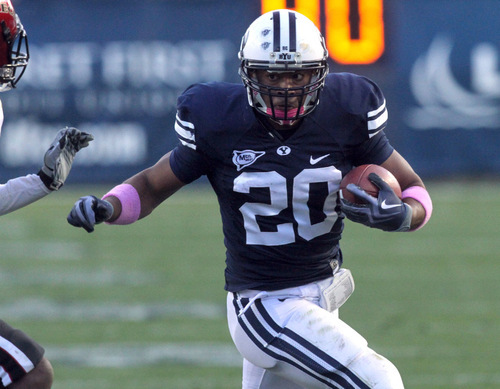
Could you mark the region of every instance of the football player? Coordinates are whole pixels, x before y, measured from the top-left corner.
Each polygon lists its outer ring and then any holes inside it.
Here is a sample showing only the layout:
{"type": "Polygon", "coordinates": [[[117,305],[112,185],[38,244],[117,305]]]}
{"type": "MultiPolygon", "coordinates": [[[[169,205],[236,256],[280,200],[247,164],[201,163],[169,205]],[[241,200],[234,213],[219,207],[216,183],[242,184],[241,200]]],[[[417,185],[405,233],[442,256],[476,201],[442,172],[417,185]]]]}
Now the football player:
{"type": "MultiPolygon", "coordinates": [[[[40,171],[36,174],[31,174],[9,180],[6,184],[0,185],[0,215],[7,214],[42,198],[50,193],[59,189],[64,183],[70,171],[75,154],[82,148],[86,147],[93,138],[90,134],[78,130],[74,128],[66,128],[59,131],[44,156],[44,160],[40,171]]],[[[46,389],[51,388],[53,379],[53,370],[51,364],[44,355],[44,349],[27,335],[21,331],[12,327],[0,318],[0,388],[23,389],[46,389]]],[[[27,36],[18,16],[15,12],[10,0],[0,0],[0,91],[4,92],[15,87],[25,70],[29,60],[29,54],[27,36]]],[[[0,100],[0,132],[3,122],[3,112],[0,100]]]]}
{"type": "Polygon", "coordinates": [[[218,198],[222,220],[226,255],[225,288],[228,292],[227,305],[228,324],[233,341],[243,357],[243,389],[358,388],[400,389],[404,386],[397,368],[388,360],[371,349],[363,337],[339,318],[338,309],[353,291],[354,283],[349,271],[342,267],[343,259],[339,245],[345,216],[365,225],[387,231],[412,231],[423,227],[431,216],[432,202],[423,182],[408,163],[390,144],[384,132],[388,117],[384,95],[376,84],[365,77],[344,73],[329,73],[325,43],[318,29],[304,16],[291,10],[277,10],[262,15],[251,24],[243,37],[239,54],[242,85],[219,82],[191,86],[179,97],[175,127],[180,143],[151,167],[140,172],[112,189],[100,199],[87,195],[77,201],[68,216],[69,223],[91,232],[98,223],[129,224],[147,216],[161,203],[182,187],[203,175],[207,176],[218,198]],[[380,164],[396,176],[403,190],[402,201],[377,174],[370,178],[380,189],[378,198],[370,200],[368,194],[354,185],[348,189],[368,201],[364,206],[349,203],[339,197],[339,185],[343,176],[354,167],[363,164],[380,164]]]}

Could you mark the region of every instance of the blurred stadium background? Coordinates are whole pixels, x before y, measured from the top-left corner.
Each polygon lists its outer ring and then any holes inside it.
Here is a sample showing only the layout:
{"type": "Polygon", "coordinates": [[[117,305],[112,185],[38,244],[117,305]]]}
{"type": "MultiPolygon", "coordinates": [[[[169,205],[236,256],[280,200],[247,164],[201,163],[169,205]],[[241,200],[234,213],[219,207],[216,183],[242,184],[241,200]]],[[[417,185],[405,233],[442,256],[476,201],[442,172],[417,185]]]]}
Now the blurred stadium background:
{"type": "Polygon", "coordinates": [[[173,128],[176,96],[192,83],[219,80],[238,82],[236,53],[245,28],[264,10],[289,7],[313,18],[326,37],[333,71],[348,71],[368,76],[378,83],[386,94],[390,116],[388,137],[425,179],[435,203],[435,214],[428,227],[414,234],[384,234],[347,223],[343,245],[347,263],[357,279],[357,290],[342,312],[342,317],[399,366],[408,388],[500,388],[500,338],[498,328],[500,316],[499,256],[500,174],[500,4],[499,0],[143,0],[12,0],[29,36],[31,58],[29,67],[17,90],[1,96],[6,117],[0,142],[0,182],[37,170],[44,152],[57,129],[69,124],[96,135],[94,144],[82,151],[63,190],[25,209],[1,218],[0,317],[28,332],[45,346],[56,370],[55,389],[136,388],[239,388],[241,363],[226,330],[223,283],[224,251],[216,201],[203,182],[182,190],[147,219],[128,227],[104,227],[92,235],[69,227],[64,217],[79,195],[105,193],[106,189],[153,163],[176,144],[173,128]]]}

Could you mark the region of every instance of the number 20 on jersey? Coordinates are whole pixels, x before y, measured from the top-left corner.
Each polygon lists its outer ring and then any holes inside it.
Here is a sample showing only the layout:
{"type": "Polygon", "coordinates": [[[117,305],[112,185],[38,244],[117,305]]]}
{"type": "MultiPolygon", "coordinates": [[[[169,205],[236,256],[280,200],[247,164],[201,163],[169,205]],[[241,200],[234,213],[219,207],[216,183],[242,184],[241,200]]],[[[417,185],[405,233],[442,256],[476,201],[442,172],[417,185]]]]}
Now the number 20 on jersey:
{"type": "Polygon", "coordinates": [[[376,62],[383,54],[385,46],[383,12],[383,0],[297,0],[293,1],[281,0],[261,0],[261,9],[262,13],[268,12],[277,9],[289,8],[301,13],[313,21],[320,30],[324,32],[327,48],[332,59],[341,64],[370,64],[376,62]],[[321,1],[324,1],[325,17],[324,16],[325,26],[321,30],[321,1]],[[293,8],[287,6],[291,3],[295,4],[293,8]]]}

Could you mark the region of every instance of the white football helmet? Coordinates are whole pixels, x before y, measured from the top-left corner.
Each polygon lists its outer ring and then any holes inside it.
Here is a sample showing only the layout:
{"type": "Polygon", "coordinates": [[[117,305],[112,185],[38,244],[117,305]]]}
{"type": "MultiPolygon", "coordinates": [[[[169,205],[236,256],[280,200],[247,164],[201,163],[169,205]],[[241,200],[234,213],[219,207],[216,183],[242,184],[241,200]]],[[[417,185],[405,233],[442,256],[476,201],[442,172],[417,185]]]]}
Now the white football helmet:
{"type": "Polygon", "coordinates": [[[329,70],[327,62],[328,54],[323,36],[313,22],[300,13],[290,10],[283,9],[269,12],[259,17],[250,25],[242,39],[239,56],[241,62],[239,73],[246,87],[248,94],[249,104],[262,114],[272,119],[279,124],[292,124],[298,119],[312,112],[319,102],[319,93],[323,86],[329,70]],[[314,71],[311,82],[303,87],[293,88],[270,87],[258,82],[253,71],[263,69],[272,72],[286,72],[301,71],[309,69],[314,71]],[[277,112],[272,102],[272,96],[279,96],[287,101],[289,97],[300,97],[299,109],[287,109],[285,104],[285,112],[277,112]],[[263,94],[268,95],[271,102],[268,107],[263,98],[263,94]]]}

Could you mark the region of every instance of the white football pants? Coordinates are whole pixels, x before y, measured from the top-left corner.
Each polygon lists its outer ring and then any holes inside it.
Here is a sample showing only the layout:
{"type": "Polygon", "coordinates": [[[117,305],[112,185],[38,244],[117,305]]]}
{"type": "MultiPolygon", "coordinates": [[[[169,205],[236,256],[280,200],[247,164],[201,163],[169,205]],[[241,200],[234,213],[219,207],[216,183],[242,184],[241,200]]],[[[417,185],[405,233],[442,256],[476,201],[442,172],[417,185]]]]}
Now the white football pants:
{"type": "Polygon", "coordinates": [[[244,358],[242,389],[324,389],[328,388],[349,389],[404,389],[403,382],[397,369],[392,363],[369,348],[365,339],[338,317],[338,311],[331,313],[321,307],[320,298],[320,287],[331,284],[331,278],[323,281],[309,284],[299,287],[270,292],[264,292],[249,290],[237,293],[228,293],[227,305],[229,330],[236,347],[244,358]]]}

